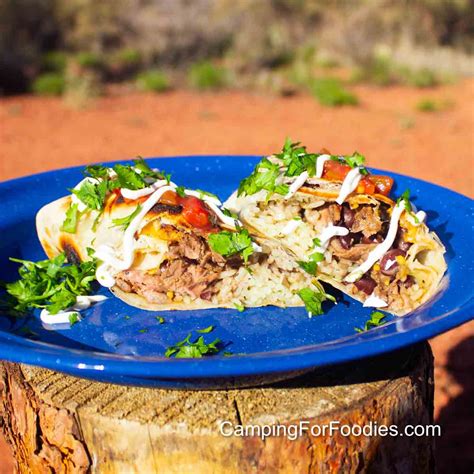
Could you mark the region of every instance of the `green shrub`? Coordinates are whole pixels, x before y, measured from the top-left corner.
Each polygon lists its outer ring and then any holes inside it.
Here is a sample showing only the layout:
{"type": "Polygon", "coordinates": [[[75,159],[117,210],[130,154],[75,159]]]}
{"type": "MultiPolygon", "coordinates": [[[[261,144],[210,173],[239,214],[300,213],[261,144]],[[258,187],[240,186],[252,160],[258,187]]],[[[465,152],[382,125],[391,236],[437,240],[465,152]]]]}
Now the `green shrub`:
{"type": "Polygon", "coordinates": [[[189,81],[192,86],[198,89],[207,90],[218,89],[224,87],[227,83],[227,74],[225,69],[218,67],[207,61],[197,63],[192,66],[189,71],[189,81]]]}
{"type": "Polygon", "coordinates": [[[158,92],[156,93],[164,92],[170,89],[170,83],[168,78],[163,72],[156,70],[148,70],[150,71],[145,71],[137,75],[136,80],[136,85],[138,89],[143,91],[158,92]]]}
{"type": "Polygon", "coordinates": [[[86,69],[99,69],[103,66],[103,62],[102,58],[98,55],[92,52],[81,52],[77,54],[75,59],[80,66],[86,69]]]}
{"type": "Polygon", "coordinates": [[[42,56],[41,64],[44,71],[51,72],[63,73],[66,69],[67,63],[68,58],[66,53],[61,51],[52,51],[47,53],[42,56]]]}
{"type": "Polygon", "coordinates": [[[419,101],[416,105],[416,110],[423,112],[437,112],[449,109],[453,106],[453,102],[449,100],[438,100],[430,98],[424,98],[419,101]]]}
{"type": "Polygon", "coordinates": [[[64,92],[65,86],[65,80],[63,75],[58,73],[46,73],[40,75],[33,81],[32,86],[32,90],[35,94],[42,95],[56,96],[60,95],[64,92]]]}
{"type": "Polygon", "coordinates": [[[126,48],[118,51],[113,55],[113,60],[125,66],[136,66],[140,64],[142,60],[141,53],[137,50],[130,48],[126,48]]]}
{"type": "Polygon", "coordinates": [[[419,70],[411,71],[407,74],[406,81],[409,85],[421,88],[432,87],[438,85],[440,81],[434,72],[430,70],[425,68],[419,70]]]}
{"type": "Polygon", "coordinates": [[[344,88],[341,82],[337,79],[328,77],[329,78],[320,78],[311,80],[309,86],[312,93],[319,102],[321,104],[327,106],[356,105],[358,104],[358,100],[356,96],[344,88]]]}

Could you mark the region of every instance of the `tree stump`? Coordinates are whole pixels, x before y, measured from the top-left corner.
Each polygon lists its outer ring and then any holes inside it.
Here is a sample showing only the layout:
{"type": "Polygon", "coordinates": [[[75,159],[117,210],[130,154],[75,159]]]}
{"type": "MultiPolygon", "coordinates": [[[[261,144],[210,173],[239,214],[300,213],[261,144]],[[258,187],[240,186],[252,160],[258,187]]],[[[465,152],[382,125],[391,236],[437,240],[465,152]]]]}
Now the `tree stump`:
{"type": "Polygon", "coordinates": [[[44,369],[4,362],[0,366],[1,401],[0,412],[7,441],[11,444],[20,473],[191,473],[314,473],[325,472],[428,473],[434,471],[432,437],[346,436],[341,433],[311,433],[309,429],[294,440],[282,434],[261,439],[254,431],[254,436],[224,436],[241,426],[272,426],[282,429],[301,422],[322,428],[336,421],[343,425],[397,425],[400,430],[406,425],[431,424],[433,411],[433,361],[429,345],[424,343],[394,353],[321,370],[268,387],[214,391],[190,391],[138,388],[92,382],[44,369]],[[218,428],[225,421],[224,435],[218,428]]]}

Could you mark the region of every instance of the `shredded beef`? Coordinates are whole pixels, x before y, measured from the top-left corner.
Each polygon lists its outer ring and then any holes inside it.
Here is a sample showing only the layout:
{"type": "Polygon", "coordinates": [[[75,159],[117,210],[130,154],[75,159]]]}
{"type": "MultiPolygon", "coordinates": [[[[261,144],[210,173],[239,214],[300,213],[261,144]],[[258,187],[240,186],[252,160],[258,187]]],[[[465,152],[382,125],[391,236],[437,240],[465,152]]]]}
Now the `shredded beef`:
{"type": "Polygon", "coordinates": [[[348,249],[344,248],[339,239],[331,239],[330,248],[334,256],[356,262],[360,260],[365,260],[367,257],[369,252],[374,248],[374,244],[357,244],[348,249]]]}
{"type": "Polygon", "coordinates": [[[366,237],[370,237],[378,232],[382,229],[382,222],[380,218],[379,214],[376,208],[372,206],[362,206],[356,210],[353,222],[351,226],[351,231],[355,233],[360,232],[366,237]]]}
{"type": "Polygon", "coordinates": [[[120,272],[116,279],[116,285],[124,291],[136,293],[151,301],[160,303],[168,301],[167,292],[180,295],[189,295],[193,297],[210,300],[215,291],[214,285],[223,269],[226,265],[226,261],[222,256],[211,251],[206,241],[203,237],[190,233],[184,233],[179,240],[171,242],[166,259],[154,273],[150,273],[140,270],[128,270],[120,272]]]}

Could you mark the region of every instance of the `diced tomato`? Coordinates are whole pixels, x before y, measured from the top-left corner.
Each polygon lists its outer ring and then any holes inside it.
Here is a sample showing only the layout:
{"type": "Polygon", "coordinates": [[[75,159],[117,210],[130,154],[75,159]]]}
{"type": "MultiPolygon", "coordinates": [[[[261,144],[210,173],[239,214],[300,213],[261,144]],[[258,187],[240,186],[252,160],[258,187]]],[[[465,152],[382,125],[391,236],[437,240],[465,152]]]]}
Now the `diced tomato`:
{"type": "Polygon", "coordinates": [[[348,165],[340,163],[334,160],[327,160],[324,164],[323,174],[322,177],[329,180],[336,180],[343,181],[344,179],[351,169],[352,168],[348,165]]]}
{"type": "MultiPolygon", "coordinates": [[[[359,193],[373,194],[377,193],[387,196],[390,192],[393,185],[393,179],[387,176],[369,175],[362,178],[356,190],[359,193]]],[[[324,163],[324,169],[322,177],[329,180],[343,181],[344,179],[351,169],[351,166],[333,160],[329,160],[324,163]]]]}
{"type": "Polygon", "coordinates": [[[387,176],[373,175],[370,176],[371,181],[375,184],[376,192],[383,195],[388,196],[392,188],[394,182],[392,178],[387,176]]]}
{"type": "Polygon", "coordinates": [[[172,205],[178,205],[179,203],[179,197],[177,193],[173,191],[166,191],[161,197],[159,201],[163,204],[172,205]]]}
{"type": "Polygon", "coordinates": [[[369,176],[365,176],[367,177],[362,178],[359,183],[356,189],[357,193],[370,194],[374,194],[375,192],[376,187],[375,185],[369,176]]]}
{"type": "Polygon", "coordinates": [[[210,216],[209,212],[205,206],[203,201],[193,196],[187,196],[179,199],[179,204],[183,206],[182,214],[188,223],[195,227],[203,229],[208,229],[212,228],[212,224],[210,220],[210,216]]]}

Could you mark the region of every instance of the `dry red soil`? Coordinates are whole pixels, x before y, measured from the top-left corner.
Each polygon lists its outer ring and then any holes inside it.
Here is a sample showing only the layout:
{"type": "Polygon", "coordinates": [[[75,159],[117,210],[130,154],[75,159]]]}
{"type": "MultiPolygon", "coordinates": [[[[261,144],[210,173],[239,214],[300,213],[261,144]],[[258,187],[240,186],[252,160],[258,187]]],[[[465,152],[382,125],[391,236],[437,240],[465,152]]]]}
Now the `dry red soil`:
{"type": "MultiPolygon", "coordinates": [[[[24,96],[0,100],[0,180],[55,168],[87,163],[143,156],[161,156],[181,154],[266,154],[279,150],[286,135],[299,140],[315,150],[325,147],[336,153],[347,153],[357,150],[367,155],[369,165],[410,175],[445,186],[472,197],[474,193],[474,80],[466,80],[459,83],[422,91],[398,87],[380,88],[361,86],[354,88],[361,101],[360,106],[332,109],[321,107],[310,96],[302,95],[286,98],[266,96],[235,91],[212,94],[198,94],[182,91],[163,95],[115,93],[100,99],[81,110],[69,107],[60,100],[24,96]],[[445,110],[429,113],[416,111],[416,104],[423,98],[432,98],[446,105],[445,110]]],[[[470,429],[474,426],[472,412],[473,390],[472,375],[474,347],[474,322],[431,340],[435,356],[435,419],[441,423],[443,435],[437,442],[438,472],[470,472],[474,464],[470,429]]],[[[0,473],[10,473],[13,465],[7,459],[7,449],[0,446],[0,473]]]]}

